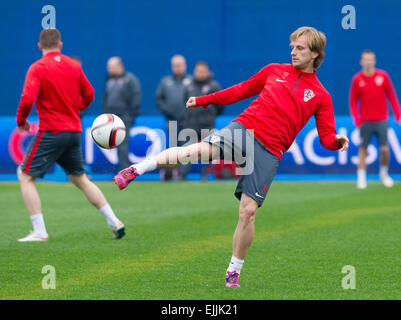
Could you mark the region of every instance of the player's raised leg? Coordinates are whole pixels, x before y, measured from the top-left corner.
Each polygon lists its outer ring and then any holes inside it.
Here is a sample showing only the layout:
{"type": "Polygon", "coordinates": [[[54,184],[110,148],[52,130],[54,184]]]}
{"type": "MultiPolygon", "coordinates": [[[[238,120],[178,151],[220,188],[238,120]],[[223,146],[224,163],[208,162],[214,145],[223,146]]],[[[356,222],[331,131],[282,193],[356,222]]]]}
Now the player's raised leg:
{"type": "Polygon", "coordinates": [[[41,201],[35,184],[35,177],[32,176],[23,172],[18,168],[18,177],[20,185],[22,195],[32,223],[33,227],[33,231],[31,232],[25,237],[18,240],[19,242],[40,241],[48,241],[48,236],[43,217],[41,205],[41,201]]]}
{"type": "Polygon", "coordinates": [[[124,189],[127,185],[137,177],[147,172],[153,171],[158,168],[172,168],[184,163],[195,163],[201,160],[208,160],[217,158],[220,154],[220,150],[219,147],[212,145],[206,142],[200,142],[188,146],[180,147],[175,147],[169,148],[163,151],[156,156],[150,157],[139,163],[122,170],[113,178],[120,190],[124,189]]]}
{"type": "Polygon", "coordinates": [[[95,206],[104,216],[108,224],[112,230],[114,234],[114,238],[118,239],[122,238],[125,234],[125,227],[123,223],[116,217],[111,207],[108,203],[102,192],[93,182],[89,180],[86,174],[79,175],[69,175],[70,181],[81,190],[85,195],[91,204],[95,206]]]}

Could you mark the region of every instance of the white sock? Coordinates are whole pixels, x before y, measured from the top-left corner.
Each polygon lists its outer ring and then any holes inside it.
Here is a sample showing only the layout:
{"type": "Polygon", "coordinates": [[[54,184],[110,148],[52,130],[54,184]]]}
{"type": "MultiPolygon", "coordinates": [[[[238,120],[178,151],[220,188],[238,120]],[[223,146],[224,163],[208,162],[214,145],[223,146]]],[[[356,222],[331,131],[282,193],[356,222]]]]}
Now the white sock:
{"type": "Polygon", "coordinates": [[[234,256],[232,256],[229,266],[227,270],[228,271],[230,272],[235,271],[239,274],[240,274],[241,269],[244,262],[244,260],[239,259],[234,256]]]}
{"type": "Polygon", "coordinates": [[[136,172],[140,175],[141,175],[147,172],[155,170],[157,167],[157,162],[155,158],[156,157],[150,157],[137,164],[133,165],[130,166],[133,167],[138,171],[136,172]]]}
{"type": "Polygon", "coordinates": [[[99,211],[103,214],[106,219],[107,222],[110,227],[116,227],[118,224],[119,220],[115,215],[110,205],[108,204],[106,204],[106,205],[99,209],[99,211]]]}
{"type": "Polygon", "coordinates": [[[386,165],[381,165],[379,170],[379,174],[381,177],[389,175],[388,174],[388,166],[386,165]]]}
{"type": "Polygon", "coordinates": [[[35,214],[31,216],[30,216],[34,230],[32,231],[36,234],[38,234],[41,236],[46,236],[47,234],[43,217],[43,214],[41,213],[37,214],[35,214]]]}
{"type": "Polygon", "coordinates": [[[358,169],[357,172],[357,176],[358,180],[362,180],[360,179],[366,180],[366,169],[358,169]]]}

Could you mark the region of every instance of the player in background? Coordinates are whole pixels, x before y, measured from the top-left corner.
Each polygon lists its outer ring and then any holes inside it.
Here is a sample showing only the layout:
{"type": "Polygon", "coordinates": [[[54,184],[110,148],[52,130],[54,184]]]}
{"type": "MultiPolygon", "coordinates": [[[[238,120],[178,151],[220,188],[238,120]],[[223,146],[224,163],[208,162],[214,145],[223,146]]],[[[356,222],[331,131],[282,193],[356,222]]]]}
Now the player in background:
{"type": "Polygon", "coordinates": [[[121,190],[138,176],[158,168],[170,167],[186,161],[196,162],[200,159],[222,159],[222,153],[238,153],[239,157],[245,153],[247,164],[241,168],[245,169],[250,161],[254,169],[241,177],[234,195],[240,200],[239,209],[239,218],[233,239],[233,254],[225,277],[226,287],[239,287],[239,276],[246,255],[254,237],[255,227],[255,218],[258,208],[262,205],[283,155],[290,147],[298,133],[313,115],[314,115],[321,145],[330,150],[347,150],[349,141],[346,136],[336,134],[334,115],[331,96],[318,80],[315,71],[323,61],[326,38],[324,34],[311,27],[301,27],[290,35],[292,64],[268,64],[248,80],[221,91],[200,97],[190,97],[187,102],[187,108],[210,105],[228,105],[258,95],[251,105],[224,129],[214,133],[200,142],[188,146],[171,148],[163,151],[159,154],[127,168],[114,177],[115,182],[121,190]],[[253,152],[248,152],[248,148],[244,148],[243,140],[253,142],[253,152]],[[238,135],[231,135],[235,130],[243,133],[237,140],[238,135]]]}
{"type": "Polygon", "coordinates": [[[375,69],[376,61],[375,53],[369,49],[362,52],[360,62],[362,70],[353,77],[350,90],[350,110],[354,123],[360,130],[360,136],[361,142],[359,150],[359,163],[357,173],[357,188],[364,189],[367,187],[366,170],[366,162],[367,148],[373,135],[377,135],[380,149],[380,168],[379,175],[382,182],[386,187],[391,187],[395,184],[392,179],[388,174],[388,166],[390,158],[389,148],[387,142],[388,117],[389,117],[386,98],[390,101],[396,121],[400,123],[401,118],[400,105],[390,78],[388,74],[383,70],[375,69]]]}
{"type": "Polygon", "coordinates": [[[33,139],[22,163],[18,168],[18,174],[22,195],[33,225],[33,231],[18,241],[22,242],[37,241],[48,241],[48,236],[43,217],[40,198],[35,183],[36,177],[43,177],[48,169],[56,162],[63,168],[72,183],[82,190],[87,198],[105,217],[116,238],[122,238],[125,233],[125,226],[115,215],[100,189],[92,182],[88,178],[84,171],[84,164],[82,155],[80,134],[82,130],[79,112],[88,107],[94,98],[94,90],[84,74],[78,62],[60,53],[62,46],[61,37],[58,29],[45,29],[40,34],[39,49],[43,52],[43,57],[31,65],[27,73],[21,98],[17,113],[17,124],[20,131],[30,131],[30,123],[26,120],[36,99],[37,112],[39,116],[39,131],[33,139]]]}

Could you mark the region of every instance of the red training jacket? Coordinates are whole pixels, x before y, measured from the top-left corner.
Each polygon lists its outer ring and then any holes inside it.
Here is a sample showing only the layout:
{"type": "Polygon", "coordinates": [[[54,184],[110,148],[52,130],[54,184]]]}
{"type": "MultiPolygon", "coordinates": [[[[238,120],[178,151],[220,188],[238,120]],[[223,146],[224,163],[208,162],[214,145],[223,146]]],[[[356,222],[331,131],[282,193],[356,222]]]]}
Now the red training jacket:
{"type": "Polygon", "coordinates": [[[36,106],[39,117],[39,131],[51,131],[55,133],[65,131],[82,132],[82,128],[79,113],[79,111],[87,108],[94,98],[94,89],[84,74],[78,62],[64,55],[57,51],[53,51],[47,53],[40,59],[31,65],[27,73],[21,98],[17,112],[17,125],[20,126],[24,125],[36,99],[36,106]]]}
{"type": "Polygon", "coordinates": [[[365,75],[362,71],[359,72],[353,77],[351,85],[349,99],[350,107],[350,111],[356,126],[361,126],[364,121],[380,121],[387,120],[389,115],[387,106],[386,95],[389,99],[395,116],[396,121],[400,121],[401,116],[400,111],[400,106],[394,88],[388,75],[384,70],[376,69],[373,75],[369,76],[365,75]],[[359,109],[358,106],[358,100],[359,102],[359,109]]]}
{"type": "Polygon", "coordinates": [[[283,154],[289,149],[299,132],[314,114],[320,141],[323,146],[330,150],[338,150],[343,146],[335,140],[336,131],[332,101],[330,95],[318,80],[315,73],[306,73],[297,69],[290,64],[269,64],[248,80],[221,91],[208,95],[196,98],[196,105],[205,107],[209,104],[228,105],[259,94],[249,107],[234,120],[239,122],[249,129],[253,129],[256,138],[273,153],[281,159],[283,154]]]}

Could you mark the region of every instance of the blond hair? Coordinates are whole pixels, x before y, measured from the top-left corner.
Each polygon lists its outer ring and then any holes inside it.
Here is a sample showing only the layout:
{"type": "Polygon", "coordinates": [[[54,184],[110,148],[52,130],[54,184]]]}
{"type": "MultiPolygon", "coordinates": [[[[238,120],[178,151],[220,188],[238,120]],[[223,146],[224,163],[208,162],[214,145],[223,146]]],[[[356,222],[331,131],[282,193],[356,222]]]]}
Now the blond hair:
{"type": "Polygon", "coordinates": [[[316,52],[320,55],[314,59],[314,63],[313,67],[317,70],[323,61],[325,54],[324,50],[326,45],[327,39],[323,32],[319,31],[313,27],[303,26],[294,31],[290,36],[290,41],[294,41],[303,35],[307,36],[309,49],[313,52],[316,52]]]}

